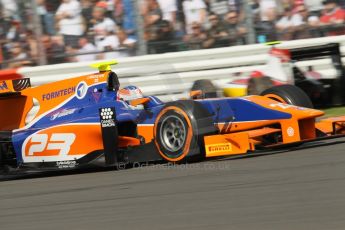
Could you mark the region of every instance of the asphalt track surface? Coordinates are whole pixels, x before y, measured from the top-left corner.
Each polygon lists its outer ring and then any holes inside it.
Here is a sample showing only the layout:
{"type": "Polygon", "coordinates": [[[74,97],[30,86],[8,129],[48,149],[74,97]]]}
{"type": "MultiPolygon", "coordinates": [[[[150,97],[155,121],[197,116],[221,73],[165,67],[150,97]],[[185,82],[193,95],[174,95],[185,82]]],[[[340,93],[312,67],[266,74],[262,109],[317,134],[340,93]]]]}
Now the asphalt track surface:
{"type": "Polygon", "coordinates": [[[18,230],[31,229],[71,229],[75,230],[96,229],[254,229],[345,229],[345,143],[254,157],[239,159],[220,159],[188,165],[172,166],[167,165],[153,166],[116,171],[105,171],[51,176],[0,182],[0,230],[14,229],[18,230]]]}

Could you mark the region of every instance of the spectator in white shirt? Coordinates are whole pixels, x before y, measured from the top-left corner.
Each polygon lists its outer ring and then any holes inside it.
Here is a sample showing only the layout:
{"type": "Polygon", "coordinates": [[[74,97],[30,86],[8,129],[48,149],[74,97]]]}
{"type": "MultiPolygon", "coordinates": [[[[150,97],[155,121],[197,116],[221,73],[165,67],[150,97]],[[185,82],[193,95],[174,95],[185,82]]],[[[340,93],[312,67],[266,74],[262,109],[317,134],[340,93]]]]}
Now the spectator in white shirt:
{"type": "Polygon", "coordinates": [[[92,18],[90,21],[93,26],[92,25],[91,30],[93,30],[95,36],[95,40],[98,40],[100,36],[103,37],[104,35],[104,30],[107,34],[112,34],[116,32],[116,26],[115,22],[111,19],[105,16],[106,12],[107,9],[103,7],[97,6],[95,6],[92,13],[92,18]]]}
{"type": "Polygon", "coordinates": [[[6,17],[12,17],[18,20],[18,8],[17,1],[11,0],[0,0],[0,4],[2,5],[3,9],[3,15],[6,17]]]}
{"type": "Polygon", "coordinates": [[[119,55],[118,49],[120,44],[119,39],[115,34],[109,34],[106,29],[102,28],[104,29],[99,29],[97,32],[98,36],[95,38],[95,42],[97,49],[98,50],[103,52],[103,53],[98,55],[98,59],[108,59],[117,58],[119,55]]]}
{"type": "Polygon", "coordinates": [[[59,28],[59,33],[64,36],[64,41],[66,45],[73,47],[77,47],[78,45],[78,40],[83,33],[83,27],[84,29],[81,13],[81,7],[79,1],[75,0],[63,0],[62,3],[57,10],[56,15],[57,24],[59,28]]]}
{"type": "Polygon", "coordinates": [[[79,39],[79,43],[80,49],[76,52],[81,55],[76,56],[76,61],[79,62],[93,61],[97,59],[97,54],[92,52],[96,52],[97,50],[97,48],[85,38],[81,38],[79,39]]]}
{"type": "Polygon", "coordinates": [[[162,19],[170,22],[174,25],[176,22],[177,4],[176,0],[158,0],[159,5],[163,15],[162,19]]]}
{"type": "Polygon", "coordinates": [[[305,5],[300,5],[295,8],[296,13],[300,15],[302,18],[303,24],[302,24],[296,28],[296,32],[295,39],[303,39],[313,37],[315,34],[316,36],[318,32],[319,31],[315,29],[319,26],[319,18],[315,15],[311,15],[309,11],[305,5]]]}
{"type": "MultiPolygon", "coordinates": [[[[213,13],[219,16],[219,17],[223,17],[225,14],[229,12],[230,8],[230,2],[231,0],[207,0],[204,2],[208,3],[208,11],[213,13]]],[[[234,0],[231,1],[235,2],[234,1],[234,0]]]]}
{"type": "Polygon", "coordinates": [[[269,17],[267,17],[267,12],[277,13],[277,10],[278,6],[275,0],[259,0],[259,5],[260,17],[261,21],[268,21],[269,19],[269,17]]]}
{"type": "Polygon", "coordinates": [[[196,22],[202,24],[200,25],[204,25],[206,21],[207,11],[206,10],[207,7],[204,1],[200,0],[184,0],[183,3],[183,11],[185,16],[186,30],[189,33],[191,33],[191,26],[193,22],[196,22]]]}
{"type": "Polygon", "coordinates": [[[304,3],[309,12],[318,11],[322,10],[323,8],[322,1],[318,0],[304,0],[304,3]]]}
{"type": "Polygon", "coordinates": [[[310,10],[305,6],[307,5],[300,5],[296,7],[296,13],[300,15],[301,15],[303,23],[313,27],[317,27],[319,24],[319,20],[318,16],[310,14],[310,10]]]}
{"type": "Polygon", "coordinates": [[[290,8],[286,8],[285,11],[285,15],[281,18],[280,19],[276,24],[276,25],[279,30],[284,30],[293,27],[298,26],[303,24],[303,19],[301,15],[299,14],[293,14],[291,9],[290,8]]]}
{"type": "Polygon", "coordinates": [[[302,16],[299,14],[293,14],[293,13],[292,9],[288,7],[289,8],[285,8],[284,12],[284,16],[276,23],[276,27],[279,33],[282,40],[291,40],[293,37],[293,35],[297,27],[304,24],[302,16]]]}
{"type": "Polygon", "coordinates": [[[92,14],[92,18],[90,21],[91,25],[90,32],[94,34],[94,40],[96,47],[97,51],[103,51],[104,53],[98,55],[97,59],[106,59],[115,58],[118,56],[118,52],[116,51],[119,47],[119,42],[118,38],[115,34],[117,29],[116,23],[110,18],[106,17],[107,8],[107,4],[100,4],[104,2],[99,2],[93,9],[92,14]]]}
{"type": "Polygon", "coordinates": [[[124,48],[124,49],[119,51],[119,57],[125,57],[134,56],[135,54],[135,49],[137,40],[134,39],[129,37],[123,29],[118,29],[118,31],[117,35],[119,40],[119,44],[120,48],[124,48]]]}

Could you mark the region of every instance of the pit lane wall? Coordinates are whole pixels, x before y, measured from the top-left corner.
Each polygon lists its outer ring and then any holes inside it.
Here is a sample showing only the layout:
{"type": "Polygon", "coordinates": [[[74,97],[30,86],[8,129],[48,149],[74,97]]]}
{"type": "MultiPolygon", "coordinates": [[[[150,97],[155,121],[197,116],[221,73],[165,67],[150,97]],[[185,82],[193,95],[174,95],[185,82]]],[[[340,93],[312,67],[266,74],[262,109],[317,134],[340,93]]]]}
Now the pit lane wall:
{"type": "MultiPolygon", "coordinates": [[[[268,56],[267,53],[270,47],[263,44],[248,45],[211,49],[151,55],[123,58],[118,60],[120,64],[112,68],[118,75],[123,86],[128,85],[135,85],[140,87],[145,94],[150,95],[156,95],[165,100],[173,100],[186,97],[194,81],[198,79],[211,79],[219,87],[239,76],[247,76],[251,71],[262,69],[268,56]]],[[[24,67],[14,70],[4,70],[0,71],[0,79],[5,79],[23,77],[29,77],[33,86],[39,85],[50,82],[82,75],[95,71],[90,67],[90,63],[70,63],[32,67],[24,67]]],[[[283,42],[275,47],[284,48],[293,48],[325,44],[330,43],[340,43],[342,55],[345,55],[345,35],[329,37],[289,41],[283,42]]],[[[326,78],[335,78],[336,72],[331,63],[331,58],[297,62],[298,66],[305,69],[309,66],[313,66],[315,71],[319,72],[326,78]]],[[[343,61],[345,64],[345,57],[343,61]]]]}

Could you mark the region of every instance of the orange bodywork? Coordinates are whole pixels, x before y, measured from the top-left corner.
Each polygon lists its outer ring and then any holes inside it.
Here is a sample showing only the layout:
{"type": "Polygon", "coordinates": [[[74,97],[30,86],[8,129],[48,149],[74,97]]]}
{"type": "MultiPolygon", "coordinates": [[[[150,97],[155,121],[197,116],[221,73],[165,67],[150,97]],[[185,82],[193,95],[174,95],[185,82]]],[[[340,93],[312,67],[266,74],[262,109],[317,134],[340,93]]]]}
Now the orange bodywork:
{"type": "Polygon", "coordinates": [[[204,138],[205,144],[205,151],[206,157],[211,157],[229,155],[241,154],[245,153],[249,150],[255,150],[251,148],[250,140],[247,132],[239,132],[237,133],[226,134],[218,135],[207,136],[204,138]]]}
{"type": "MultiPolygon", "coordinates": [[[[4,95],[0,100],[0,108],[6,108],[0,112],[0,131],[14,130],[24,128],[37,118],[41,117],[60,106],[67,101],[77,96],[76,90],[79,84],[83,84],[86,88],[99,83],[101,84],[107,81],[108,77],[109,71],[100,71],[102,72],[92,74],[45,84],[37,87],[27,88],[17,92],[14,89],[12,80],[6,80],[0,81],[0,94],[4,95]],[[28,120],[28,116],[35,106],[35,110],[28,120]]],[[[40,130],[28,137],[22,147],[22,152],[26,162],[34,161],[41,157],[43,158],[49,156],[56,160],[80,158],[92,152],[104,149],[102,137],[101,127],[99,123],[72,123],[68,124],[63,124],[40,130]]],[[[118,136],[118,147],[122,148],[126,148],[130,146],[137,146],[141,144],[141,140],[137,138],[124,136],[118,136]]],[[[141,127],[138,132],[144,137],[147,142],[151,141],[153,136],[153,126],[141,127]]],[[[146,104],[148,100],[137,100],[137,104],[146,104]]]]}
{"type": "Polygon", "coordinates": [[[54,108],[68,99],[75,94],[75,90],[77,86],[80,82],[84,82],[85,84],[89,86],[96,83],[106,82],[109,72],[103,72],[101,73],[97,73],[79,77],[75,78],[67,79],[56,82],[45,84],[38,87],[28,88],[22,91],[22,95],[30,97],[37,99],[40,105],[40,109],[36,116],[38,116],[54,108]],[[55,97],[51,92],[58,92],[60,96],[55,97]]]}
{"type": "MultiPolygon", "coordinates": [[[[75,95],[75,89],[80,82],[83,82],[89,86],[96,83],[106,82],[109,72],[102,72],[74,78],[63,80],[38,86],[39,87],[26,88],[16,95],[0,98],[0,108],[6,108],[6,112],[0,112],[0,131],[22,128],[26,125],[25,122],[27,116],[33,105],[33,99],[39,105],[39,109],[32,118],[33,120],[48,111],[53,109],[70,98],[75,95]],[[54,93],[59,95],[55,97],[54,93]]],[[[0,82],[0,94],[15,92],[13,88],[12,80],[4,80],[0,82]],[[5,83],[7,87],[4,87],[5,83]]]]}
{"type": "Polygon", "coordinates": [[[320,122],[316,123],[316,128],[329,135],[336,134],[345,134],[345,116],[341,116],[339,117],[329,118],[321,120],[320,122]]]}
{"type": "Polygon", "coordinates": [[[153,135],[154,129],[153,130],[154,126],[155,125],[151,124],[145,125],[139,124],[137,127],[138,135],[142,136],[145,140],[145,143],[148,143],[152,141],[154,137],[154,133],[153,135]]]}
{"type": "Polygon", "coordinates": [[[10,80],[0,80],[0,93],[5,93],[14,92],[13,85],[12,81],[10,80]]]}
{"type": "Polygon", "coordinates": [[[23,112],[24,111],[29,111],[29,110],[32,106],[32,100],[27,100],[27,97],[23,96],[15,96],[10,98],[2,99],[0,97],[0,108],[5,108],[0,114],[0,131],[17,129],[16,128],[24,126],[25,115],[24,117],[23,112]]]}
{"type": "Polygon", "coordinates": [[[139,99],[135,99],[130,102],[131,105],[134,106],[143,105],[147,104],[150,100],[149,98],[137,98],[139,99]]]}
{"type": "Polygon", "coordinates": [[[276,143],[275,145],[285,144],[309,140],[316,138],[316,129],[320,129],[322,131],[332,132],[332,127],[335,121],[336,122],[338,129],[345,133],[345,122],[341,123],[341,121],[345,121],[345,117],[338,119],[325,120],[325,121],[319,123],[315,123],[316,118],[321,116],[325,113],[318,110],[305,108],[277,102],[277,101],[267,97],[259,96],[247,96],[246,99],[266,108],[286,113],[291,114],[291,119],[271,120],[254,121],[246,122],[236,122],[236,120],[228,123],[223,123],[215,124],[220,131],[220,135],[213,135],[204,137],[206,157],[242,154],[255,149],[255,145],[263,144],[263,137],[270,134],[279,133],[281,136],[281,142],[276,143]]]}

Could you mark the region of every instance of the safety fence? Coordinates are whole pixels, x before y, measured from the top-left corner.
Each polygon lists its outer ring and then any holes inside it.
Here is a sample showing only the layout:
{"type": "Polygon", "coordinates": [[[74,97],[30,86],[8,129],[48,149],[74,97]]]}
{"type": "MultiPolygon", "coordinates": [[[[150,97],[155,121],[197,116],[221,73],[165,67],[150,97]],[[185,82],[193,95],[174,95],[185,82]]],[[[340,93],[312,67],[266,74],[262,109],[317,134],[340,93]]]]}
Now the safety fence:
{"type": "MultiPolygon", "coordinates": [[[[263,69],[268,56],[267,53],[270,47],[262,44],[240,46],[202,50],[190,51],[123,58],[118,60],[120,64],[113,67],[114,71],[119,75],[122,85],[138,85],[146,95],[158,95],[164,100],[177,99],[183,97],[187,97],[187,93],[195,80],[202,79],[211,79],[217,86],[221,87],[226,83],[238,77],[247,76],[251,71],[263,69]]],[[[0,71],[0,79],[23,77],[29,77],[33,86],[41,85],[45,83],[73,77],[91,73],[96,70],[91,69],[88,62],[82,63],[70,63],[32,67],[25,67],[13,70],[0,71]]],[[[342,54],[345,54],[345,36],[335,36],[331,37],[318,38],[283,42],[276,46],[282,48],[293,48],[302,47],[332,43],[340,43],[342,54]]],[[[331,58],[296,62],[299,68],[306,69],[311,66],[325,78],[334,78],[336,75],[336,70],[332,67],[331,58]]]]}

